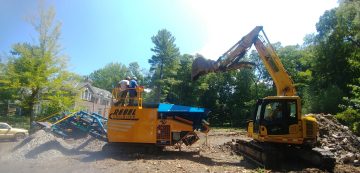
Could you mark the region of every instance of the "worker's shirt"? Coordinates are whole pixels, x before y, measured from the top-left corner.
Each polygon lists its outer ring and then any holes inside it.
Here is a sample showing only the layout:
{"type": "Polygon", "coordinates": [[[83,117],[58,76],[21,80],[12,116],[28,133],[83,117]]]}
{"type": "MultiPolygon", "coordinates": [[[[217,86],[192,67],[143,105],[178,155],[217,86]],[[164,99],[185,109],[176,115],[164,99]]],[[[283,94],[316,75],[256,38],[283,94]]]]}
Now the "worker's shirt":
{"type": "Polygon", "coordinates": [[[127,89],[129,85],[129,81],[127,80],[121,80],[120,83],[120,91],[124,91],[127,90],[127,89]]]}
{"type": "Polygon", "coordinates": [[[130,96],[136,96],[136,90],[135,89],[138,85],[136,80],[131,80],[130,83],[129,88],[132,88],[128,91],[130,92],[130,96]]]}
{"type": "Polygon", "coordinates": [[[137,86],[137,81],[135,80],[131,80],[129,88],[136,88],[137,86]]]}

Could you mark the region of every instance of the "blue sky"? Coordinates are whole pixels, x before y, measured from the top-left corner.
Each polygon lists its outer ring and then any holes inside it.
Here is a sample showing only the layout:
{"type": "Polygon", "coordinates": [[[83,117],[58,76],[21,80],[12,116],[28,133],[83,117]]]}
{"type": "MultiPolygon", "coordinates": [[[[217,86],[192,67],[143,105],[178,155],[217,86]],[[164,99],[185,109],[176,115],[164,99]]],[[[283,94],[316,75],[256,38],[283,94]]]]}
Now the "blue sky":
{"type": "MultiPolygon", "coordinates": [[[[130,0],[109,0],[105,1],[85,0],[64,0],[60,1],[48,0],[47,4],[54,5],[57,12],[56,19],[62,22],[62,33],[60,42],[63,48],[62,52],[69,57],[69,70],[82,75],[87,75],[111,62],[118,62],[127,65],[131,62],[138,62],[142,68],[149,68],[148,60],[153,54],[150,49],[154,46],[150,38],[157,34],[158,30],[166,28],[177,38],[175,42],[182,54],[189,54],[202,53],[206,58],[216,59],[242,37],[257,25],[263,25],[265,31],[271,42],[280,42],[284,45],[302,44],[305,35],[316,31],[315,25],[324,11],[338,6],[337,0],[279,0],[275,1],[259,0],[223,0],[219,1],[199,0],[154,0],[150,1],[130,0]]],[[[2,56],[8,53],[14,43],[25,42],[36,43],[37,34],[28,22],[24,20],[27,16],[36,15],[38,1],[16,0],[0,0],[0,51],[2,56]]]]}

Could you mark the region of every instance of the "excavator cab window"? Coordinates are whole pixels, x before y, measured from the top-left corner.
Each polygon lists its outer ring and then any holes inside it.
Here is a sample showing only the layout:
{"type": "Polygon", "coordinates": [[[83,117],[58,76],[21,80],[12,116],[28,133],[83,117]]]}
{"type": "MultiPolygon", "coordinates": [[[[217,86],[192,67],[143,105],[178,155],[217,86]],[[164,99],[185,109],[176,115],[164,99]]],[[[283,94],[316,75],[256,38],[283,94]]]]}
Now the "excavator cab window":
{"type": "Polygon", "coordinates": [[[267,104],[266,103],[264,115],[264,119],[265,121],[269,121],[282,120],[283,118],[283,114],[286,112],[283,112],[283,103],[279,102],[272,102],[267,104]]]}
{"type": "Polygon", "coordinates": [[[296,108],[296,100],[263,100],[263,102],[261,105],[262,109],[261,111],[262,115],[260,119],[260,125],[262,125],[266,127],[269,135],[282,135],[289,134],[289,126],[297,123],[296,108]]]}
{"type": "Polygon", "coordinates": [[[297,114],[296,106],[295,102],[289,102],[289,105],[288,105],[290,108],[290,120],[293,121],[297,121],[297,119],[296,112],[297,114]]]}
{"type": "Polygon", "coordinates": [[[257,102],[255,112],[255,116],[253,118],[254,125],[253,127],[253,131],[256,133],[260,132],[259,131],[259,125],[261,117],[262,107],[262,105],[263,99],[259,99],[257,102]]]}

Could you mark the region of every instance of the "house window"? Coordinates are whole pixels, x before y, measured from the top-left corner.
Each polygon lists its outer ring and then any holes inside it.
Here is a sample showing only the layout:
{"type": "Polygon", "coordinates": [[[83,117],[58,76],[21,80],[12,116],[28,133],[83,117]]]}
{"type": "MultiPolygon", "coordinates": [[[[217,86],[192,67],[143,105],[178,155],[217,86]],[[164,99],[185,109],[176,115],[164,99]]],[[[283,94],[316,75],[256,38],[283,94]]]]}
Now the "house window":
{"type": "Polygon", "coordinates": [[[103,99],[102,98],[101,105],[106,105],[107,104],[107,100],[103,99]]]}
{"type": "Polygon", "coordinates": [[[89,93],[88,89],[86,87],[85,91],[83,91],[82,95],[82,99],[85,100],[87,100],[87,97],[89,93]]]}
{"type": "Polygon", "coordinates": [[[92,100],[92,95],[89,91],[88,93],[87,100],[90,101],[92,100]]]}
{"type": "Polygon", "coordinates": [[[102,109],[100,107],[98,110],[98,114],[102,114],[102,109]]]}
{"type": "Polygon", "coordinates": [[[91,101],[92,97],[92,95],[90,91],[89,92],[88,88],[85,88],[85,90],[82,94],[82,96],[81,96],[83,100],[86,100],[91,101]]]}

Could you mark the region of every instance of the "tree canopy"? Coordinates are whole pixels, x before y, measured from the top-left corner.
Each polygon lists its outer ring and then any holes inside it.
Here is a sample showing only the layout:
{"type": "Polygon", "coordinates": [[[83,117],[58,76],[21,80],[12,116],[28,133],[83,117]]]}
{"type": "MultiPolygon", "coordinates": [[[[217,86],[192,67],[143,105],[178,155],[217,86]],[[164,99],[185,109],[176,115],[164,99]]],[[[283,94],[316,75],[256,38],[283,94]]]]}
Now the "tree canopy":
{"type": "Polygon", "coordinates": [[[151,83],[153,87],[155,92],[155,96],[154,101],[157,102],[163,101],[167,98],[170,88],[174,85],[179,82],[176,78],[177,69],[179,68],[179,57],[180,53],[178,49],[175,44],[175,38],[170,32],[164,29],[158,31],[157,35],[153,36],[151,39],[155,46],[150,50],[154,52],[154,54],[148,62],[149,62],[151,66],[149,71],[153,73],[151,83]]]}
{"type": "Polygon", "coordinates": [[[124,65],[120,63],[109,63],[104,67],[93,72],[89,75],[89,79],[91,79],[93,85],[99,88],[101,88],[107,90],[111,92],[118,82],[130,75],[130,72],[129,72],[127,67],[124,65]]]}
{"type": "Polygon", "coordinates": [[[0,89],[2,93],[10,93],[6,99],[16,100],[24,110],[26,116],[30,116],[30,122],[32,122],[37,114],[44,112],[52,112],[69,109],[73,106],[76,94],[74,91],[73,80],[76,79],[72,73],[66,71],[66,57],[60,54],[60,48],[59,39],[61,27],[61,23],[55,21],[55,9],[51,7],[46,9],[45,6],[41,6],[37,17],[31,20],[32,25],[38,34],[38,42],[33,44],[27,43],[20,43],[14,44],[5,67],[1,74],[0,82],[1,84],[0,89]],[[41,112],[36,112],[35,107],[42,107],[41,112]]]}

